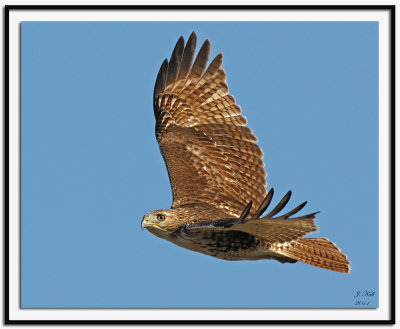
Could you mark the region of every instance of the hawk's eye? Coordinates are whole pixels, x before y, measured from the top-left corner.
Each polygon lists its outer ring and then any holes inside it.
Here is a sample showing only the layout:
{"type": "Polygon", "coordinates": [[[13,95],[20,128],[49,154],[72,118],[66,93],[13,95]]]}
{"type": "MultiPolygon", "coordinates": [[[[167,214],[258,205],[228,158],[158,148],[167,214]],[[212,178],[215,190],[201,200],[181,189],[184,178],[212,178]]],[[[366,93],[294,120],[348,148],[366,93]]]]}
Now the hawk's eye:
{"type": "Polygon", "coordinates": [[[164,221],[165,219],[165,215],[159,214],[157,216],[157,220],[160,221],[164,221]]]}

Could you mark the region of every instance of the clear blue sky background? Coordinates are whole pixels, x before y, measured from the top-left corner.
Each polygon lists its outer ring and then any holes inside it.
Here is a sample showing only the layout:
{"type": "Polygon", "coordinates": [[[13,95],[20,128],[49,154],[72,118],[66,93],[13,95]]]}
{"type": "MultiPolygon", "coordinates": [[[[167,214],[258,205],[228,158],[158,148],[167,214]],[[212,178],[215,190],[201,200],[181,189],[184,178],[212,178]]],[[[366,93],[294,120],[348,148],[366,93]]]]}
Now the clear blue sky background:
{"type": "Polygon", "coordinates": [[[378,22],[243,22],[97,23],[23,22],[22,31],[22,307],[120,307],[124,308],[241,307],[327,307],[342,308],[355,307],[357,290],[375,290],[375,296],[368,299],[370,308],[378,305],[378,22]],[[167,173],[155,139],[152,97],[155,78],[162,61],[170,55],[179,36],[187,38],[194,29],[199,34],[198,46],[208,37],[212,44],[212,56],[223,51],[228,84],[264,151],[269,188],[274,186],[277,198],[292,190],[294,195],[288,206],[293,207],[306,200],[310,201],[302,213],[321,211],[316,219],[321,231],[312,236],[328,237],[346,253],[352,263],[352,273],[348,276],[299,263],[281,264],[273,260],[228,262],[183,249],[140,229],[141,217],[151,210],[170,207],[172,199],[167,173]]]}

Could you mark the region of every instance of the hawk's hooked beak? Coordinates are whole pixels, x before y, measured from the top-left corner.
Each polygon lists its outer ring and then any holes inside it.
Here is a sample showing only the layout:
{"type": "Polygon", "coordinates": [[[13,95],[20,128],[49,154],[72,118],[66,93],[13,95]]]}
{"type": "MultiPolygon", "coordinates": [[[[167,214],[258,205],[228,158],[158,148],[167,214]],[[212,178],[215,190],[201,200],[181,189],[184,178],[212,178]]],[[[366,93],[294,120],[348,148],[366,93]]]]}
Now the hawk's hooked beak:
{"type": "Polygon", "coordinates": [[[142,220],[141,225],[142,230],[146,227],[150,225],[151,225],[148,220],[149,220],[149,216],[144,216],[142,220]]]}

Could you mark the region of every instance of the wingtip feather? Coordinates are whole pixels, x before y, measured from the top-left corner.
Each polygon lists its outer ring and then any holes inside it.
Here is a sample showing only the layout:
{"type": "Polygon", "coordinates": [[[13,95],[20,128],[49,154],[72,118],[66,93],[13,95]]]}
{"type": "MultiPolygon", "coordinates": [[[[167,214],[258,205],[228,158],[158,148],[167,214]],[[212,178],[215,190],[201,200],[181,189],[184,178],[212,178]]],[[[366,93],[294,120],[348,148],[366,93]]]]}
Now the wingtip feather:
{"type": "Polygon", "coordinates": [[[157,76],[155,85],[154,90],[154,99],[161,93],[163,92],[165,88],[168,70],[168,65],[169,65],[167,57],[163,62],[160,68],[157,76]]]}
{"type": "Polygon", "coordinates": [[[210,56],[211,50],[211,44],[208,39],[206,39],[200,49],[195,60],[190,72],[189,77],[194,78],[200,78],[203,74],[206,69],[208,61],[210,56]]]}
{"type": "Polygon", "coordinates": [[[197,42],[197,35],[194,30],[190,36],[185,47],[178,75],[178,80],[185,79],[187,76],[192,65],[193,60],[197,42]]]}

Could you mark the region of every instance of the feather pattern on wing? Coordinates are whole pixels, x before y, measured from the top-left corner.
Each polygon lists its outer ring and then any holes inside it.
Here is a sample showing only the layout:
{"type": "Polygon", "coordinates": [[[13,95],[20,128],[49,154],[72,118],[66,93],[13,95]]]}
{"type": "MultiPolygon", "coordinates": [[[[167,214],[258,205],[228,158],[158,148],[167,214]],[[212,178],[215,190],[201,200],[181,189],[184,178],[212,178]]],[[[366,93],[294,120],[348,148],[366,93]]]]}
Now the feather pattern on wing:
{"type": "Polygon", "coordinates": [[[189,223],[184,227],[189,230],[236,231],[243,232],[263,240],[264,242],[272,244],[289,242],[305,236],[310,233],[317,231],[317,227],[314,222],[316,212],[297,217],[290,217],[298,212],[305,206],[306,202],[301,204],[292,210],[277,217],[273,217],[281,211],[287,204],[291,196],[291,191],[289,191],[275,207],[265,217],[260,217],[266,210],[271,201],[275,189],[271,189],[266,196],[257,211],[248,219],[252,205],[252,201],[247,205],[239,218],[234,218],[220,219],[191,224],[189,223]]]}
{"type": "Polygon", "coordinates": [[[193,31],[185,47],[183,36],[179,39],[169,61],[165,60],[160,69],[154,89],[154,111],[156,119],[156,136],[167,167],[173,194],[173,209],[192,204],[206,204],[221,210],[230,216],[239,217],[244,207],[251,201],[258,207],[264,199],[266,192],[266,175],[262,159],[263,155],[261,148],[255,143],[257,139],[246,125],[247,121],[241,114],[241,109],[236,103],[234,97],[228,93],[225,73],[222,69],[222,54],[217,55],[207,68],[207,63],[209,59],[211,48],[210,42],[206,39],[193,63],[197,37],[193,31]]]}

